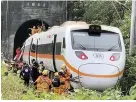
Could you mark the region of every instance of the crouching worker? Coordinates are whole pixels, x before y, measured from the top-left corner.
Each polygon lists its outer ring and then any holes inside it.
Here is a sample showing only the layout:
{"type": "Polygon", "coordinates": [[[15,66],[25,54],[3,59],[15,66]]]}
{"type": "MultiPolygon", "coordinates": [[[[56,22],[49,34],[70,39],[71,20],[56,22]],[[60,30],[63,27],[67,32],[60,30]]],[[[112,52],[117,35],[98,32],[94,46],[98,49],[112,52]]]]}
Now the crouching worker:
{"type": "Polygon", "coordinates": [[[55,73],[55,78],[53,79],[53,83],[52,83],[54,87],[53,89],[54,93],[60,94],[59,95],[67,93],[66,92],[66,84],[65,80],[67,79],[65,79],[63,70],[62,70],[59,72],[55,73]]]}
{"type": "Polygon", "coordinates": [[[32,71],[31,69],[31,75],[33,82],[35,82],[39,75],[39,73],[38,69],[39,65],[38,62],[34,61],[32,67],[31,66],[32,71]]]}
{"type": "Polygon", "coordinates": [[[69,69],[67,69],[65,64],[62,64],[61,69],[62,70],[63,70],[66,84],[66,89],[70,90],[68,91],[73,91],[73,89],[70,84],[70,79],[72,76],[72,74],[71,74],[69,69]]]}
{"type": "Polygon", "coordinates": [[[43,92],[45,92],[49,93],[51,89],[51,85],[52,83],[48,76],[48,70],[44,70],[42,73],[42,75],[40,75],[34,83],[35,85],[36,83],[37,89],[37,93],[39,94],[43,92]]]}
{"type": "Polygon", "coordinates": [[[68,90],[67,85],[67,81],[65,77],[65,74],[63,70],[60,70],[59,74],[60,78],[60,82],[61,86],[60,84],[60,90],[61,94],[67,94],[68,90]]]}
{"type": "Polygon", "coordinates": [[[54,75],[54,79],[52,81],[53,88],[53,92],[57,94],[61,94],[60,89],[60,77],[58,72],[57,71],[54,75]]]}
{"type": "Polygon", "coordinates": [[[23,67],[21,71],[23,77],[24,83],[24,85],[28,87],[29,85],[30,75],[31,71],[28,64],[24,63],[23,67]]]}
{"type": "Polygon", "coordinates": [[[41,61],[39,65],[39,74],[42,75],[42,73],[45,69],[45,67],[43,61],[41,61]]]}

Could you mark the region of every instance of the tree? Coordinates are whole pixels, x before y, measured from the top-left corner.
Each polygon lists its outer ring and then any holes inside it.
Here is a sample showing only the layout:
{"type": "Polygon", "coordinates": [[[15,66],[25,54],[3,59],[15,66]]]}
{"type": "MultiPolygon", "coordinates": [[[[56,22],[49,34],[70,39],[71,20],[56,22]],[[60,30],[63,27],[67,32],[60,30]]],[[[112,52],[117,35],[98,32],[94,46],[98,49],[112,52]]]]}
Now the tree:
{"type": "Polygon", "coordinates": [[[100,21],[105,24],[110,25],[114,22],[118,21],[122,19],[123,19],[125,10],[125,8],[121,6],[117,3],[112,1],[92,1],[87,3],[89,3],[88,9],[87,7],[84,14],[84,19],[88,19],[86,20],[89,21],[91,24],[91,22],[96,20],[100,21]]]}
{"type": "Polygon", "coordinates": [[[101,24],[110,25],[120,26],[121,21],[124,19],[124,15],[126,11],[127,11],[129,7],[130,9],[129,1],[125,2],[127,1],[123,1],[117,2],[119,1],[69,1],[68,6],[69,15],[73,15],[71,16],[71,20],[80,20],[87,21],[89,23],[101,24]]]}

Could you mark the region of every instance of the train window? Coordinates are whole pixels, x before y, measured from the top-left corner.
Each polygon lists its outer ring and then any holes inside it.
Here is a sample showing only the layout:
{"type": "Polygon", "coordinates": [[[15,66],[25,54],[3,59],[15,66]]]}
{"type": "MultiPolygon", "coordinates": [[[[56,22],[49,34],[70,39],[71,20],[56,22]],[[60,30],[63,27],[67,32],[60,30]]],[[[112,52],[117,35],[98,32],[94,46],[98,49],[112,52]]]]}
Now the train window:
{"type": "Polygon", "coordinates": [[[51,53],[50,50],[50,44],[47,44],[47,53],[50,54],[51,53]]]}
{"type": "Polygon", "coordinates": [[[102,33],[100,33],[100,36],[96,36],[95,33],[93,36],[93,33],[90,37],[88,34],[88,32],[72,31],[72,45],[73,49],[78,50],[87,50],[91,51],[89,50],[94,51],[120,51],[122,50],[121,45],[119,34],[110,32],[102,33]]]}
{"type": "Polygon", "coordinates": [[[43,53],[47,54],[48,50],[47,52],[48,49],[46,48],[48,48],[46,44],[44,44],[43,47],[44,51],[43,49],[43,53]]]}
{"type": "Polygon", "coordinates": [[[48,44],[44,44],[38,45],[38,53],[43,54],[52,54],[52,43],[48,44]]]}
{"type": "Polygon", "coordinates": [[[44,44],[40,44],[42,45],[38,45],[38,53],[43,54],[44,54],[44,53],[46,49],[46,47],[44,47],[44,44]]]}
{"type": "Polygon", "coordinates": [[[66,47],[65,42],[65,38],[63,38],[63,48],[65,48],[66,47]]]}
{"type": "Polygon", "coordinates": [[[57,42],[56,45],[56,54],[59,55],[61,54],[61,42],[57,42]]]}
{"type": "Polygon", "coordinates": [[[53,47],[51,42],[49,45],[49,54],[52,54],[53,47]]]}

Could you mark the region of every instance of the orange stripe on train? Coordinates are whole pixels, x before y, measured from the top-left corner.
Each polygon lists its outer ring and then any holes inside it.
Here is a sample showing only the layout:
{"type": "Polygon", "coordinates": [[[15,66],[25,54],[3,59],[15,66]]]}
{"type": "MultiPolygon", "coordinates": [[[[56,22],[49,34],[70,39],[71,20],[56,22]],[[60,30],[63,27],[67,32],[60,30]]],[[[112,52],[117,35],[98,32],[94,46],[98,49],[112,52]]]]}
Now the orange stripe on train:
{"type": "MultiPolygon", "coordinates": [[[[70,69],[74,72],[82,76],[94,77],[101,78],[110,78],[117,77],[123,74],[124,70],[123,70],[116,74],[110,75],[99,75],[89,74],[81,72],[67,62],[63,55],[55,55],[55,57],[56,59],[64,61],[65,63],[68,67],[70,69]]],[[[37,57],[42,58],[52,59],[52,55],[48,54],[37,54],[37,57]]],[[[35,53],[32,53],[31,51],[30,56],[35,57],[35,53]]],[[[24,55],[29,55],[29,53],[25,52],[24,51],[24,55]]]]}

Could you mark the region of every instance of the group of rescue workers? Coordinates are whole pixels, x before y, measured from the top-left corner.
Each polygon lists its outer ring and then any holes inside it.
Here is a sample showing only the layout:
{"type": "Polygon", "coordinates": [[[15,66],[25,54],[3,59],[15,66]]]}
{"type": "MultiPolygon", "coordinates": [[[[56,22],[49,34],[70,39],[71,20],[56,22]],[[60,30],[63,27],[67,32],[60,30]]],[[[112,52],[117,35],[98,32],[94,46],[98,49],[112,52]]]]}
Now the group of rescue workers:
{"type": "Polygon", "coordinates": [[[30,36],[35,34],[38,33],[39,33],[46,30],[45,25],[40,26],[40,25],[36,26],[31,27],[33,28],[28,28],[31,30],[31,34],[29,34],[30,36]]]}
{"type": "Polygon", "coordinates": [[[56,93],[62,95],[60,94],[65,94],[69,92],[69,91],[73,91],[73,89],[70,84],[70,82],[72,79],[72,75],[69,70],[70,69],[67,69],[65,64],[62,64],[61,69],[60,71],[56,72],[54,72],[54,78],[52,79],[49,78],[49,73],[50,71],[45,69],[47,68],[45,67],[43,61],[41,61],[38,65],[38,62],[34,60],[33,58],[31,62],[32,64],[30,65],[25,62],[17,61],[12,61],[11,63],[7,63],[7,67],[8,71],[12,70],[14,74],[15,72],[16,76],[19,69],[20,71],[19,77],[24,80],[24,85],[28,87],[31,80],[32,82],[32,83],[35,87],[36,88],[36,92],[39,94],[43,92],[48,92],[46,93],[52,92],[56,93]]]}

